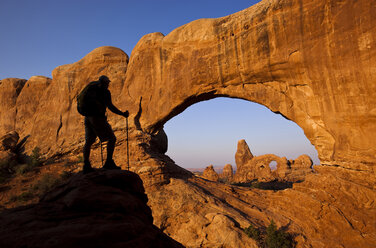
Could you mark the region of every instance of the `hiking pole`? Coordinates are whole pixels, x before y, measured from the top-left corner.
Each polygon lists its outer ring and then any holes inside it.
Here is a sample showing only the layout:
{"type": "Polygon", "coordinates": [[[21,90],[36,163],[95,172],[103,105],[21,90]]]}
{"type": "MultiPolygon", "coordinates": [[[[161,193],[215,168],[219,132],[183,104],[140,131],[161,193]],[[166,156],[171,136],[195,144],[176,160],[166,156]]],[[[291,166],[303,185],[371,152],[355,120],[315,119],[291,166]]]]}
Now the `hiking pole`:
{"type": "Polygon", "coordinates": [[[101,154],[101,158],[102,168],[103,166],[103,152],[102,145],[102,141],[100,140],[101,154]]]}
{"type": "Polygon", "coordinates": [[[126,117],[126,135],[127,151],[127,160],[128,172],[129,170],[129,142],[128,127],[128,117],[126,117]]]}

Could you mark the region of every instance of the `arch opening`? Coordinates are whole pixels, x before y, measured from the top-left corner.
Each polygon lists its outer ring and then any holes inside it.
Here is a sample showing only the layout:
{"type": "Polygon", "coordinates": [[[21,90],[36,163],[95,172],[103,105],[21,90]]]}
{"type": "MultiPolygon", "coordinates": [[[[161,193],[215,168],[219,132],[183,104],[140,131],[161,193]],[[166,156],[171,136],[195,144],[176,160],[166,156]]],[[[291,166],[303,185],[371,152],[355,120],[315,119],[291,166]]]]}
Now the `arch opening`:
{"type": "MultiPolygon", "coordinates": [[[[215,98],[211,98],[196,102],[185,108],[163,125],[168,138],[168,149],[166,154],[176,162],[176,164],[184,168],[204,168],[211,164],[220,170],[224,165],[230,164],[236,169],[235,159],[236,145],[241,138],[246,140],[253,155],[257,156],[265,154],[272,154],[289,159],[295,159],[302,154],[306,154],[312,158],[314,164],[320,164],[318,157],[317,151],[304,134],[303,130],[295,123],[287,119],[280,114],[276,114],[264,106],[247,100],[225,97],[219,97],[215,98]]],[[[270,169],[274,166],[271,161],[270,169]]]]}
{"type": "Polygon", "coordinates": [[[277,162],[274,160],[269,163],[269,167],[271,171],[275,171],[277,168],[277,162]]]}

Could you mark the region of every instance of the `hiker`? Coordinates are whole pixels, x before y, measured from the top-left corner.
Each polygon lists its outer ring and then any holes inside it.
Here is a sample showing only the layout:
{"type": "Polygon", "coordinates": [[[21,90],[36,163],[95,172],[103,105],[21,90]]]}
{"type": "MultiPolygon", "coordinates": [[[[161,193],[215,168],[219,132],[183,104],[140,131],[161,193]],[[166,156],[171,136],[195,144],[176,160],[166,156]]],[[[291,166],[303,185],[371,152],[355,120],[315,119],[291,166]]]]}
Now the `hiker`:
{"type": "Polygon", "coordinates": [[[84,173],[88,173],[94,170],[91,165],[89,160],[91,147],[98,136],[101,142],[107,141],[107,158],[103,168],[108,169],[122,169],[116,165],[113,160],[113,155],[115,146],[116,138],[112,129],[107,120],[106,113],[106,107],[114,113],[126,117],[130,116],[128,111],[123,112],[114,106],[111,100],[111,94],[108,88],[111,81],[106,75],[100,76],[98,81],[90,82],[77,97],[77,108],[80,113],[85,116],[84,125],[85,123],[85,143],[83,151],[84,162],[83,171],[84,173]]]}

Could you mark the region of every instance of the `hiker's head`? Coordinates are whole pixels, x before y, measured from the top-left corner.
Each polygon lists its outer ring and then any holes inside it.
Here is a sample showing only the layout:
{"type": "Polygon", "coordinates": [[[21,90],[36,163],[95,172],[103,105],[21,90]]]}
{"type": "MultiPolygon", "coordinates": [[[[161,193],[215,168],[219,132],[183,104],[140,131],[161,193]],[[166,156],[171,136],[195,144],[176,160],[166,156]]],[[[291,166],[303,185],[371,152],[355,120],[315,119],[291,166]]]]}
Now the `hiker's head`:
{"type": "Polygon", "coordinates": [[[110,82],[111,82],[110,80],[107,76],[103,75],[99,77],[99,81],[103,87],[108,88],[110,82]]]}

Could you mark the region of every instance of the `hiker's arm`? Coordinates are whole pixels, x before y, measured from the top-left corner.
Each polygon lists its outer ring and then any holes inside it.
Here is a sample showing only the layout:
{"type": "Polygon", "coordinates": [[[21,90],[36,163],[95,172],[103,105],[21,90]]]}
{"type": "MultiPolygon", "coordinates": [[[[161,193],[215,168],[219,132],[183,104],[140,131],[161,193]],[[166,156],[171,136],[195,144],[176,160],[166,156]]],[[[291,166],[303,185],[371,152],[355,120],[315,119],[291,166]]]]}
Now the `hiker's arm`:
{"type": "Polygon", "coordinates": [[[108,109],[114,113],[120,115],[124,115],[124,113],[117,108],[112,104],[112,103],[111,101],[108,105],[108,109]]]}
{"type": "Polygon", "coordinates": [[[107,106],[109,110],[116,114],[124,116],[125,114],[126,113],[121,111],[116,107],[114,106],[111,99],[111,95],[110,94],[106,97],[108,98],[107,106]]]}

